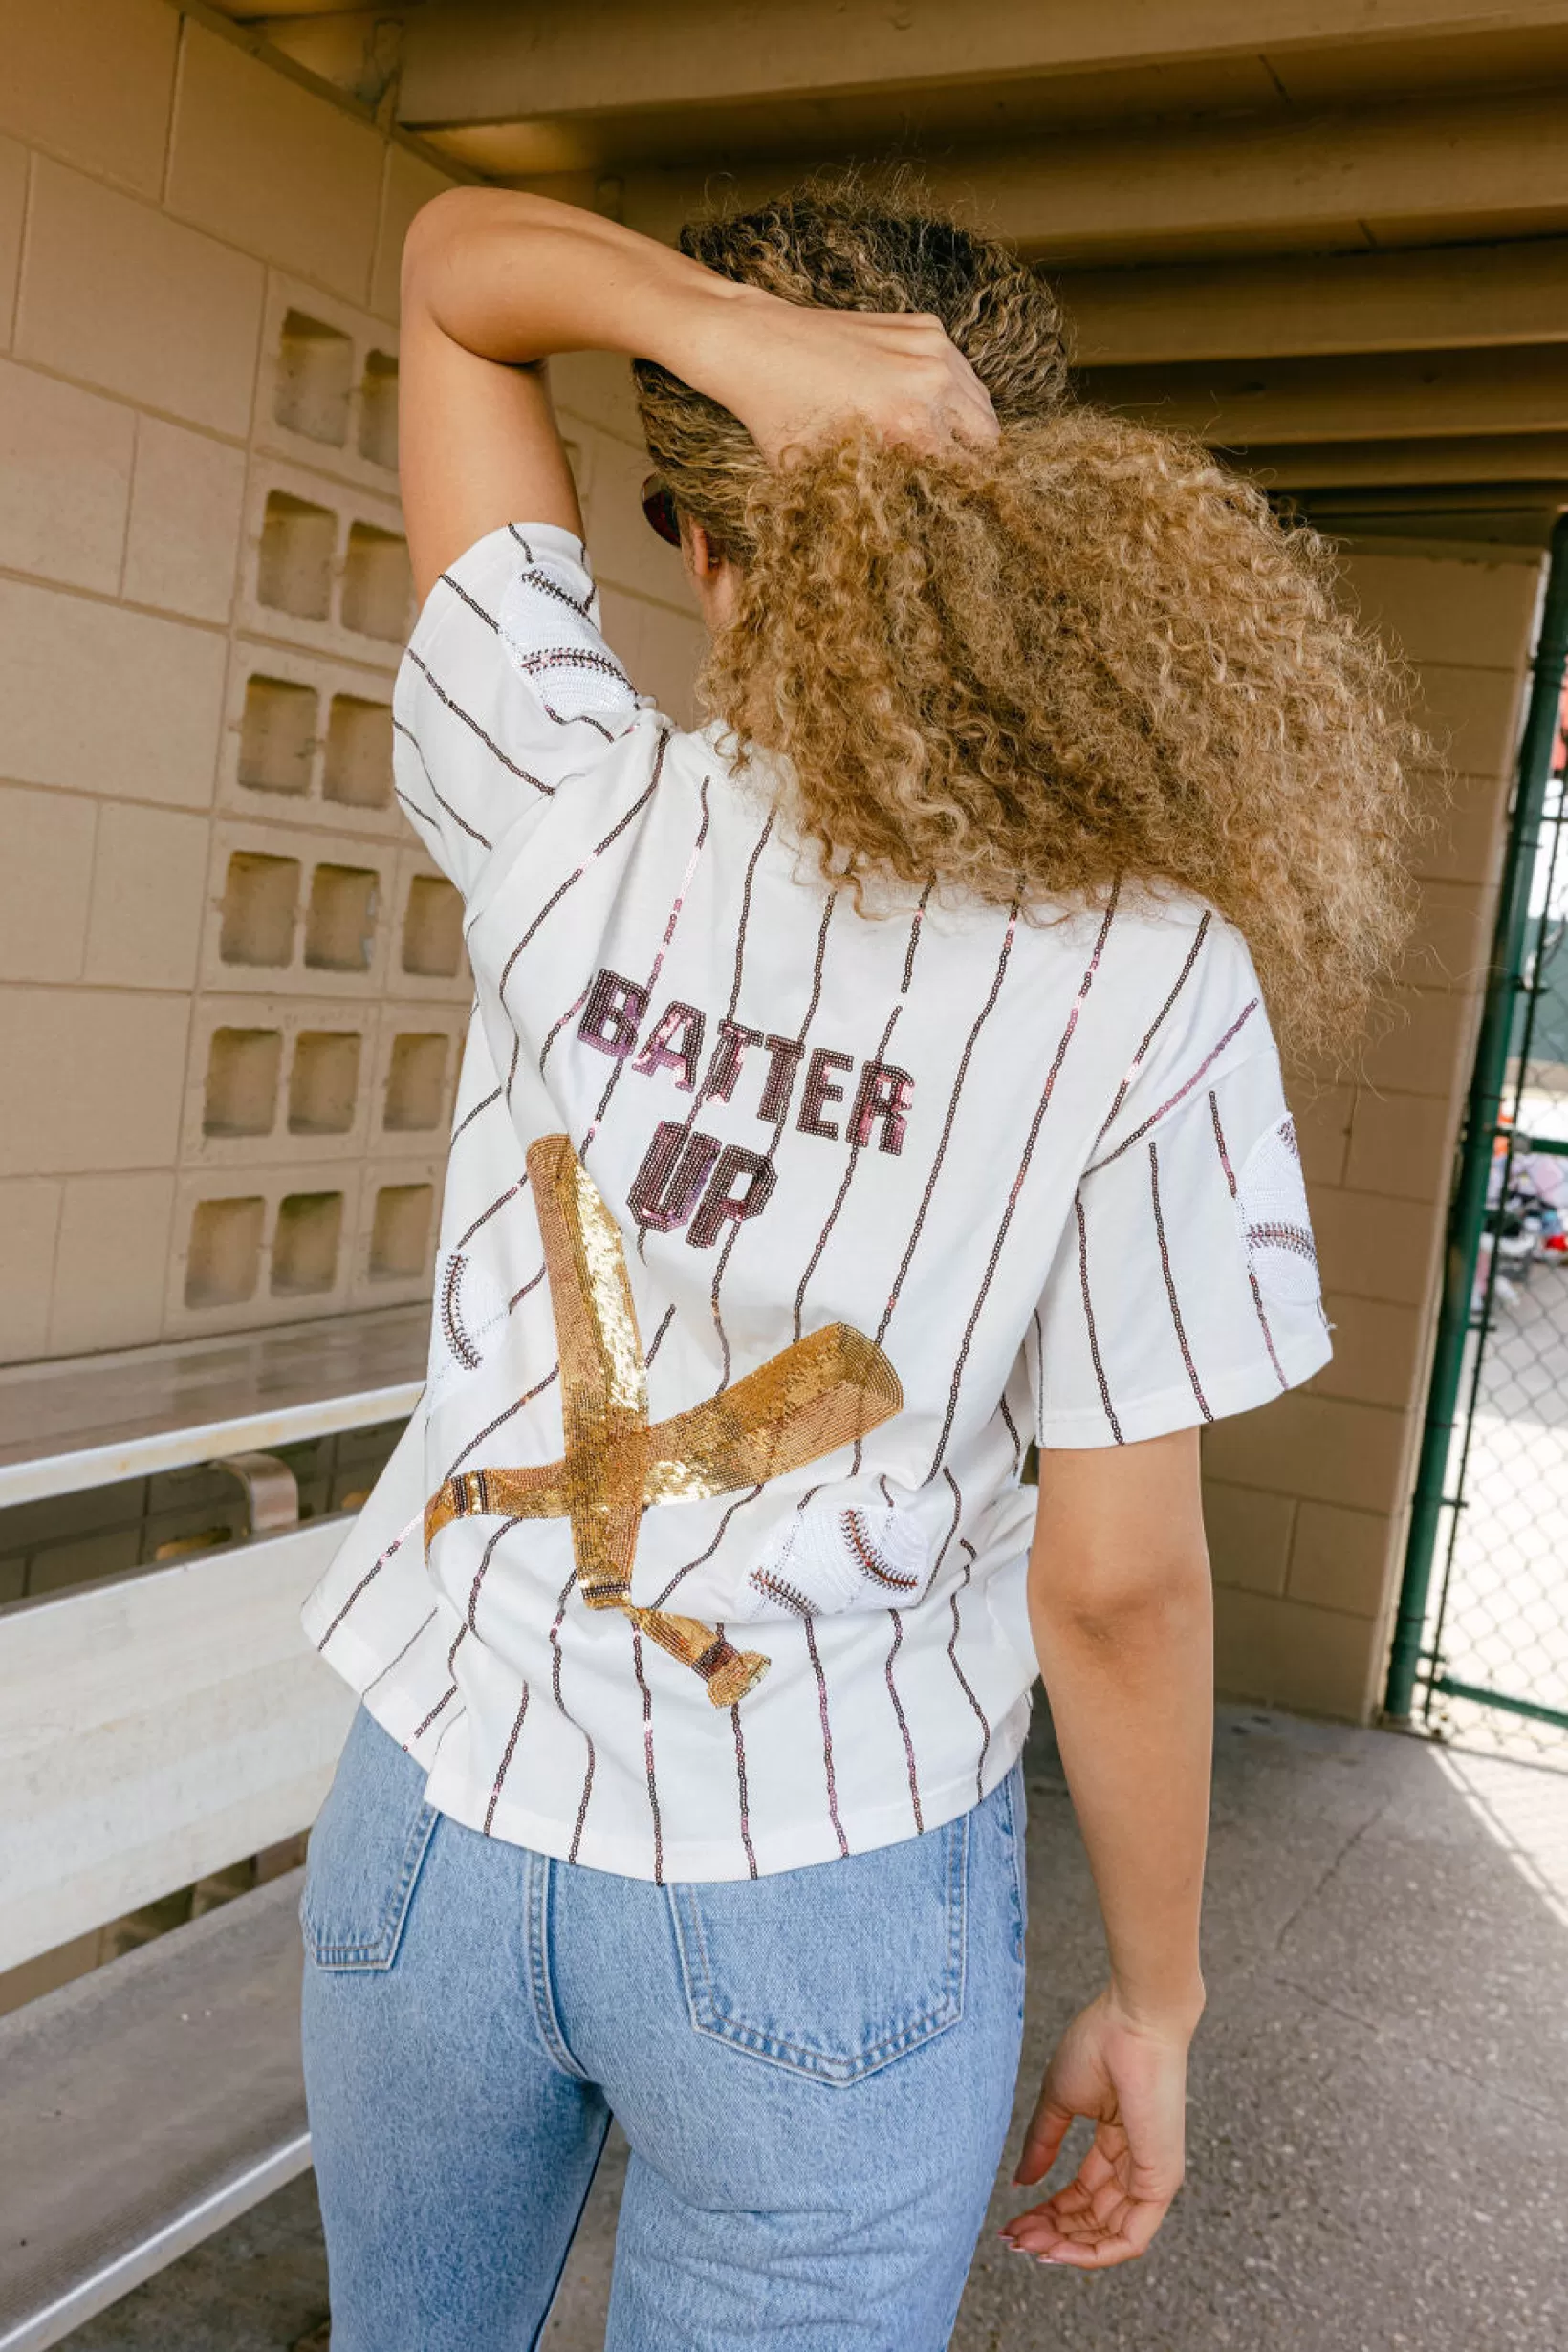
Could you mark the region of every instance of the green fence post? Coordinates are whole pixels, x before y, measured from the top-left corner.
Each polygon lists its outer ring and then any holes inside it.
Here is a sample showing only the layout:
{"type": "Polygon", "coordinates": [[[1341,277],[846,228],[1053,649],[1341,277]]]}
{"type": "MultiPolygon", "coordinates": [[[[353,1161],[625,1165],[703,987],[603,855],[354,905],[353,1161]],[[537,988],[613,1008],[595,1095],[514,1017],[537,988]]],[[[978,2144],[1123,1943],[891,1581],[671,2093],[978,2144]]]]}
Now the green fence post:
{"type": "Polygon", "coordinates": [[[1386,1718],[1405,1722],[1411,1714],[1463,1365],[1494,1141],[1498,1131],[1516,990],[1524,953],[1536,846],[1557,730],[1568,647],[1568,514],[1553,528],[1548,576],[1506,850],[1482,1017],[1465,1116],[1458,1173],[1448,1219],[1442,1300],[1384,1704],[1386,1718]]]}

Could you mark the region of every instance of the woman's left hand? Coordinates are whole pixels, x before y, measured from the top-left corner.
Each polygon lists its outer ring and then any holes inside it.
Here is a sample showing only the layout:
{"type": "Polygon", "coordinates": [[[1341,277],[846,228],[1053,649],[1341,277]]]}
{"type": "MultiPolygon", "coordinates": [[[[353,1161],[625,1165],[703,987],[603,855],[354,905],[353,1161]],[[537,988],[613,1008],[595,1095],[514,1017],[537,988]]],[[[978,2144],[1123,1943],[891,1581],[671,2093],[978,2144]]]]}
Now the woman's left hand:
{"type": "Polygon", "coordinates": [[[1013,2245],[1049,2263],[1098,2271],[1138,2258],[1148,2249],[1184,2177],[1187,2025],[1149,2023],[1127,2016],[1109,1991],[1089,2005],[1068,2027],[1047,2071],[1014,2178],[1021,2186],[1040,2181],[1048,2173],[1075,2117],[1093,2118],[1096,2135],[1074,2179],[1040,2205],[1013,2218],[1000,2233],[1013,2245]]]}

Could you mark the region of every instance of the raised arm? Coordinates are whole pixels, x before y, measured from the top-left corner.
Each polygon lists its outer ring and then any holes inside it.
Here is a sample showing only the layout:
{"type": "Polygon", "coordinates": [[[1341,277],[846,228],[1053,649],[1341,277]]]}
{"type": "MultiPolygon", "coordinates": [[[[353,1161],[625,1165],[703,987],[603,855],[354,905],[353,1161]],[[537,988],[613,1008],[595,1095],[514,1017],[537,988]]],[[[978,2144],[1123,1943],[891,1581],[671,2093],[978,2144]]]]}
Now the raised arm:
{"type": "Polygon", "coordinates": [[[1196,1430],[1117,1448],[1044,1453],[1030,1578],[1031,1622],[1057,1739],[1099,1894],[1109,1952],[1109,1985],[1069,2026],[1047,2072],[1015,2178],[1026,2185],[1044,2178],[1076,2114],[1095,2120],[1096,2138],[1074,2181],[1009,2225],[1007,2234],[1023,2249],[1054,2262],[1100,2269],[1140,2255],[1151,2241],[1183,2178],[1187,2050],[1203,2007],[1199,1933],[1212,1735],[1211,1590],[1200,1505],[1196,1430]]]}
{"type": "Polygon", "coordinates": [[[593,348],[655,359],[737,414],[771,459],[856,417],[891,438],[928,447],[953,437],[991,439],[996,429],[988,396],[935,319],[808,309],[723,278],[665,247],[599,216],[545,199],[505,190],[464,188],[440,195],[417,216],[404,248],[400,395],[402,488],[416,589],[422,600],[444,569],[486,533],[514,519],[581,530],[576,489],[555,423],[543,363],[555,353],[593,348]]]}

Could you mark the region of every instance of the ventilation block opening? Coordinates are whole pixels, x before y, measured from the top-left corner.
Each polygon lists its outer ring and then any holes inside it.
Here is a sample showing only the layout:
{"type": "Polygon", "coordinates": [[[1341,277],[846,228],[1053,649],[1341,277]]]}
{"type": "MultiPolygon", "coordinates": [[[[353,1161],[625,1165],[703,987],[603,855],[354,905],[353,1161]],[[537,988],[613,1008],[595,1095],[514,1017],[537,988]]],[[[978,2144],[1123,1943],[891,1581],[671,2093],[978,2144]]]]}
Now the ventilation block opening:
{"type": "Polygon", "coordinates": [[[324,621],[330,619],[333,559],[338,520],[331,511],[274,490],[266,501],[258,562],[256,598],[262,605],[306,621],[324,621]]]}
{"type": "Polygon", "coordinates": [[[258,675],[247,680],[241,732],[237,780],[247,789],[298,796],[308,794],[316,730],[317,697],[315,688],[295,683],[258,675]]]}
{"type": "Polygon", "coordinates": [[[341,612],[342,624],[350,631],[400,644],[408,633],[412,587],[405,539],[361,522],[350,527],[344,575],[341,612]]]}
{"type": "Polygon", "coordinates": [[[437,1127],[442,1116],[449,1041],[443,1033],[403,1034],[394,1039],[388,1078],[383,1122],[385,1129],[402,1132],[430,1131],[437,1127]]]}
{"type": "Polygon", "coordinates": [[[271,1284],[273,1295],[311,1295],[330,1291],[335,1285],[343,1214],[343,1195],[339,1191],[287,1195],[280,1204],[273,1238],[271,1284]]]}
{"type": "Polygon", "coordinates": [[[258,1278],[264,1218],[264,1202],[260,1196],[202,1201],[195,1206],[186,1262],[185,1299],[188,1307],[199,1308],[242,1304],[253,1296],[258,1278]]]}
{"type": "Polygon", "coordinates": [[[387,805],[392,786],[392,712],[389,705],[340,694],[331,700],[323,780],[323,796],[330,802],[376,809],[387,805]]]}
{"type": "Polygon", "coordinates": [[[392,356],[373,349],[367,357],[360,388],[359,444],[360,454],[371,462],[392,470],[398,464],[398,360],[392,356]]]}
{"type": "Polygon", "coordinates": [[[379,882],[375,871],[323,863],[313,872],[306,929],[305,962],[310,968],[344,971],[364,971],[371,964],[379,882]]]}
{"type": "Polygon", "coordinates": [[[204,1134],[222,1137],[264,1135],[271,1132],[274,1119],[283,1040],[279,1030],[217,1028],[210,1038],[204,1101],[204,1134]]]}
{"type": "Polygon", "coordinates": [[[288,1122],[292,1134],[342,1134],[353,1126],[363,1040],[358,1032],[304,1032],[296,1038],[290,1080],[288,1122]]]}
{"type": "Polygon", "coordinates": [[[425,1184],[383,1187],[378,1192],[372,1229],[369,1272],[373,1279],[412,1279],[424,1273],[433,1205],[433,1187],[425,1184]]]}
{"type": "Polygon", "coordinates": [[[353,344],[346,335],[292,308],[285,316],[280,339],[273,408],[275,421],[284,427],[328,446],[342,446],[346,443],[354,365],[353,344]]]}
{"type": "Polygon", "coordinates": [[[251,852],[236,852],[230,857],[223,904],[219,952],[224,963],[274,968],[287,966],[291,959],[301,870],[299,860],[251,852]]]}
{"type": "Polygon", "coordinates": [[[416,876],[411,884],[403,931],[402,963],[403,971],[423,976],[450,977],[458,972],[462,950],[462,900],[453,885],[439,877],[416,876]]]}

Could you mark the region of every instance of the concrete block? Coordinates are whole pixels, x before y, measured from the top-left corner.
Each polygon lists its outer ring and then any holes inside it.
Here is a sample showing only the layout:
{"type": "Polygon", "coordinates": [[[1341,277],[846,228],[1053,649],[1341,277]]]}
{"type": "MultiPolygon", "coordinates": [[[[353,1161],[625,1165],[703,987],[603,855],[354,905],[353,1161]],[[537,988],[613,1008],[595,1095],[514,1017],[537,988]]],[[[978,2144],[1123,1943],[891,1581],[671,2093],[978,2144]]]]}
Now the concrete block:
{"type": "Polygon", "coordinates": [[[0,580],[0,731],[6,766],[16,780],[192,808],[211,803],[221,719],[226,646],[221,635],[16,581],[0,580]]]}
{"type": "Polygon", "coordinates": [[[1302,1087],[1292,1091],[1292,1112],[1309,1187],[1341,1183],[1348,1147],[1355,1093],[1349,1085],[1323,1085],[1312,1090],[1302,1087]]]}
{"type": "Polygon", "coordinates": [[[267,452],[385,494],[395,486],[397,467],[398,338],[396,329],[358,305],[342,301],[320,287],[275,271],[270,273],[256,417],[256,446],[267,452]]]}
{"type": "Polygon", "coordinates": [[[1345,583],[1363,621],[1399,644],[1406,659],[1415,664],[1456,664],[1516,670],[1525,660],[1540,583],[1541,564],[1539,556],[1461,559],[1352,551],[1345,565],[1345,583]]]}
{"type": "MultiPolygon", "coordinates": [[[[256,1327],[338,1312],[351,1304],[351,1280],[363,1179],[361,1167],[353,1158],[328,1165],[296,1159],[279,1165],[240,1165],[232,1174],[211,1169],[180,1177],[165,1290],[163,1330],[167,1338],[256,1327]]],[[[399,1303],[380,1291],[370,1303],[399,1303]]]]}
{"type": "Polygon", "coordinates": [[[1216,1479],[1205,1479],[1203,1501],[1210,1559],[1215,1584],[1277,1595],[1284,1591],[1293,1532],[1297,1507],[1295,1497],[1228,1485],[1216,1479]]]}
{"type": "Polygon", "coordinates": [[[92,873],[96,808],[91,801],[54,794],[0,786],[0,979],[40,982],[74,980],[81,973],[92,873]]]}
{"type": "Polygon", "coordinates": [[[1415,934],[1404,961],[1402,976],[1407,983],[1473,991],[1483,987],[1492,930],[1495,895],[1482,884],[1455,880],[1425,880],[1422,884],[1415,934]]]}
{"type": "MultiPolygon", "coordinates": [[[[297,1168],[338,1166],[363,1156],[378,1103],[377,1078],[381,1054],[377,1008],[322,996],[202,994],[197,1003],[188,1059],[180,1163],[184,1168],[250,1173],[286,1162],[297,1168]]],[[[426,1134],[409,1142],[427,1150],[432,1138],[426,1134]]]]}
{"type": "Polygon", "coordinates": [[[367,296],[381,212],[384,143],[377,131],[192,22],[187,22],[165,197],[170,211],[281,266],[319,281],[354,301],[367,296]]]}
{"type": "Polygon", "coordinates": [[[125,1574],[139,1565],[139,1529],[113,1530],[39,1550],[30,1563],[27,1590],[29,1599],[76,1587],[105,1577],[125,1574]]]}
{"type": "Polygon", "coordinates": [[[1434,1274],[1443,1225],[1436,1205],[1397,1201],[1382,1195],[1320,1187],[1312,1196],[1313,1220],[1325,1290],[1341,1300],[1350,1296],[1414,1307],[1423,1303],[1434,1274]]]}
{"type": "Polygon", "coordinates": [[[84,977],[102,986],[190,990],[195,984],[204,914],[208,844],[208,824],[204,817],[122,803],[105,803],[100,809],[84,977]]]}
{"type": "Polygon", "coordinates": [[[408,840],[407,825],[391,792],[391,674],[284,645],[235,640],[230,659],[218,789],[219,804],[237,817],[331,828],[340,836],[365,835],[400,848],[408,840]]]}
{"type": "Polygon", "coordinates": [[[20,261],[28,178],[28,151],[17,142],[0,137],[0,349],[10,349],[20,261]]]}
{"type": "Polygon", "coordinates": [[[386,154],[368,306],[381,317],[395,321],[399,315],[402,250],[410,223],[423,205],[455,182],[430,163],[402,147],[389,144],[386,154]]]}
{"type": "Polygon", "coordinates": [[[1216,1683],[1221,1697],[1256,1700],[1307,1713],[1363,1722],[1369,1713],[1383,1657],[1377,1627],[1366,1619],[1338,1611],[1222,1588],[1216,1592],[1216,1683]]]}
{"type": "Polygon", "coordinates": [[[1343,1181],[1349,1190],[1372,1191],[1395,1198],[1430,1203],[1447,1199],[1452,1172],[1452,1154],[1458,1121],[1457,1105],[1451,1099],[1381,1092],[1362,1087],[1356,1095],[1343,1181]]]}
{"type": "Polygon", "coordinates": [[[468,1003],[473,993],[468,960],[462,942],[462,905],[452,885],[435,872],[423,850],[409,846],[400,857],[391,927],[391,951],[384,992],[390,998],[468,1003]]]}
{"type": "Polygon", "coordinates": [[[0,1362],[23,1361],[45,1353],[49,1307],[63,1187],[55,1181],[23,1179],[0,1184],[0,1362]]]}
{"type": "MultiPolygon", "coordinates": [[[[402,907],[398,880],[405,854],[371,839],[273,825],[226,823],[215,827],[209,860],[201,985],[213,991],[337,998],[343,1010],[374,1006],[387,985],[388,962],[401,936],[402,907]]],[[[427,980],[419,986],[425,995],[446,993],[427,980]]],[[[415,992],[404,981],[399,993],[415,992]]]]}
{"type": "Polygon", "coordinates": [[[266,274],[259,261],[45,158],[35,163],[15,338],[16,356],[217,431],[242,438],[249,431],[266,274]]]}
{"type": "MultiPolygon", "coordinates": [[[[390,682],[413,616],[400,511],[384,481],[376,489],[341,481],[295,464],[262,458],[250,466],[244,524],[238,624],[249,635],[339,662],[374,664],[390,682]]],[[[363,689],[379,691],[367,675],[363,689]]]]}
{"type": "Polygon", "coordinates": [[[1432,740],[1438,758],[1450,769],[1467,773],[1502,775],[1512,768],[1522,719],[1524,679],[1519,671],[1426,664],[1419,671],[1421,721],[1432,740]]]}
{"type": "Polygon", "coordinates": [[[1405,1409],[1417,1405],[1417,1383],[1425,1365],[1427,1318],[1424,1308],[1330,1294],[1325,1303],[1334,1330],[1335,1356],[1311,1383],[1316,1393],[1405,1409]]]}
{"type": "Polygon", "coordinates": [[[1287,1590],[1291,1599],[1373,1620],[1381,1618],[1390,1579],[1397,1569],[1396,1541],[1403,1519],[1316,1501],[1304,1501],[1299,1508],[1290,1557],[1287,1590]]]}
{"type": "Polygon", "coordinates": [[[417,1302],[428,1297],[445,1171],[444,1156],[407,1157],[384,1164],[378,1158],[365,1166],[352,1239],[350,1305],[358,1308],[417,1302]]]}
{"type": "Polygon", "coordinates": [[[650,467],[646,452],[593,428],[585,438],[592,468],[586,536],[596,576],[601,582],[661,601],[679,613],[692,610],[691,599],[679,551],[666,545],[652,532],[642,510],[640,492],[650,467]]]}
{"type": "Polygon", "coordinates": [[[557,355],[549,364],[553,395],[561,420],[563,432],[570,434],[575,423],[598,427],[634,448],[642,447],[642,436],[629,360],[615,353],[587,352],[557,355]]]}
{"type": "Polygon", "coordinates": [[[0,998],[0,1098],[11,1113],[0,1124],[0,1174],[83,1173],[172,1165],[177,1142],[189,1007],[185,997],[81,989],[11,988],[0,998]]]}
{"type": "Polygon", "coordinates": [[[1224,1482],[1344,1504],[1362,1510],[1390,1513],[1403,1506],[1411,1430],[1407,1416],[1394,1410],[1322,1396],[1310,1389],[1297,1390],[1252,1413],[1221,1421],[1204,1433],[1205,1473],[1224,1482]]]}
{"type": "Polygon", "coordinates": [[[1362,1056],[1362,1075],[1368,1084],[1400,1092],[1448,1097],[1462,1092],[1468,1080],[1479,1016],[1479,999],[1459,991],[1406,986],[1391,991],[1390,1003],[1378,1021],[1362,1056]]]}
{"type": "Polygon", "coordinates": [[[639,664],[634,681],[640,691],[653,695],[658,707],[684,727],[696,726],[700,717],[693,690],[695,677],[708,650],[708,634],[701,621],[659,604],[643,604],[639,664]]]}
{"type": "Polygon", "coordinates": [[[14,363],[0,362],[0,566],[112,596],[119,588],[130,489],[135,420],[131,409],[14,363]]]}
{"type": "Polygon", "coordinates": [[[157,419],[142,417],[138,425],[134,482],[122,594],[129,599],[205,621],[227,622],[234,600],[246,469],[244,451],[157,419]]]}
{"type": "Polygon", "coordinates": [[[0,125],[22,138],[71,158],[102,176],[120,180],[156,196],[161,185],[179,39],[179,17],[158,0],[61,0],[46,7],[35,0],[16,0],[2,12],[5,70],[0,81],[0,125]]]}
{"type": "Polygon", "coordinates": [[[174,1186],[172,1172],[71,1177],[65,1187],[49,1331],[50,1353],[72,1354],[148,1343],[160,1335],[174,1186]]]}
{"type": "Polygon", "coordinates": [[[1492,774],[1459,773],[1436,778],[1420,773],[1413,779],[1418,804],[1430,815],[1430,829],[1418,844],[1412,863],[1422,877],[1477,883],[1495,891],[1505,844],[1511,776],[1499,772],[1492,774]]]}

